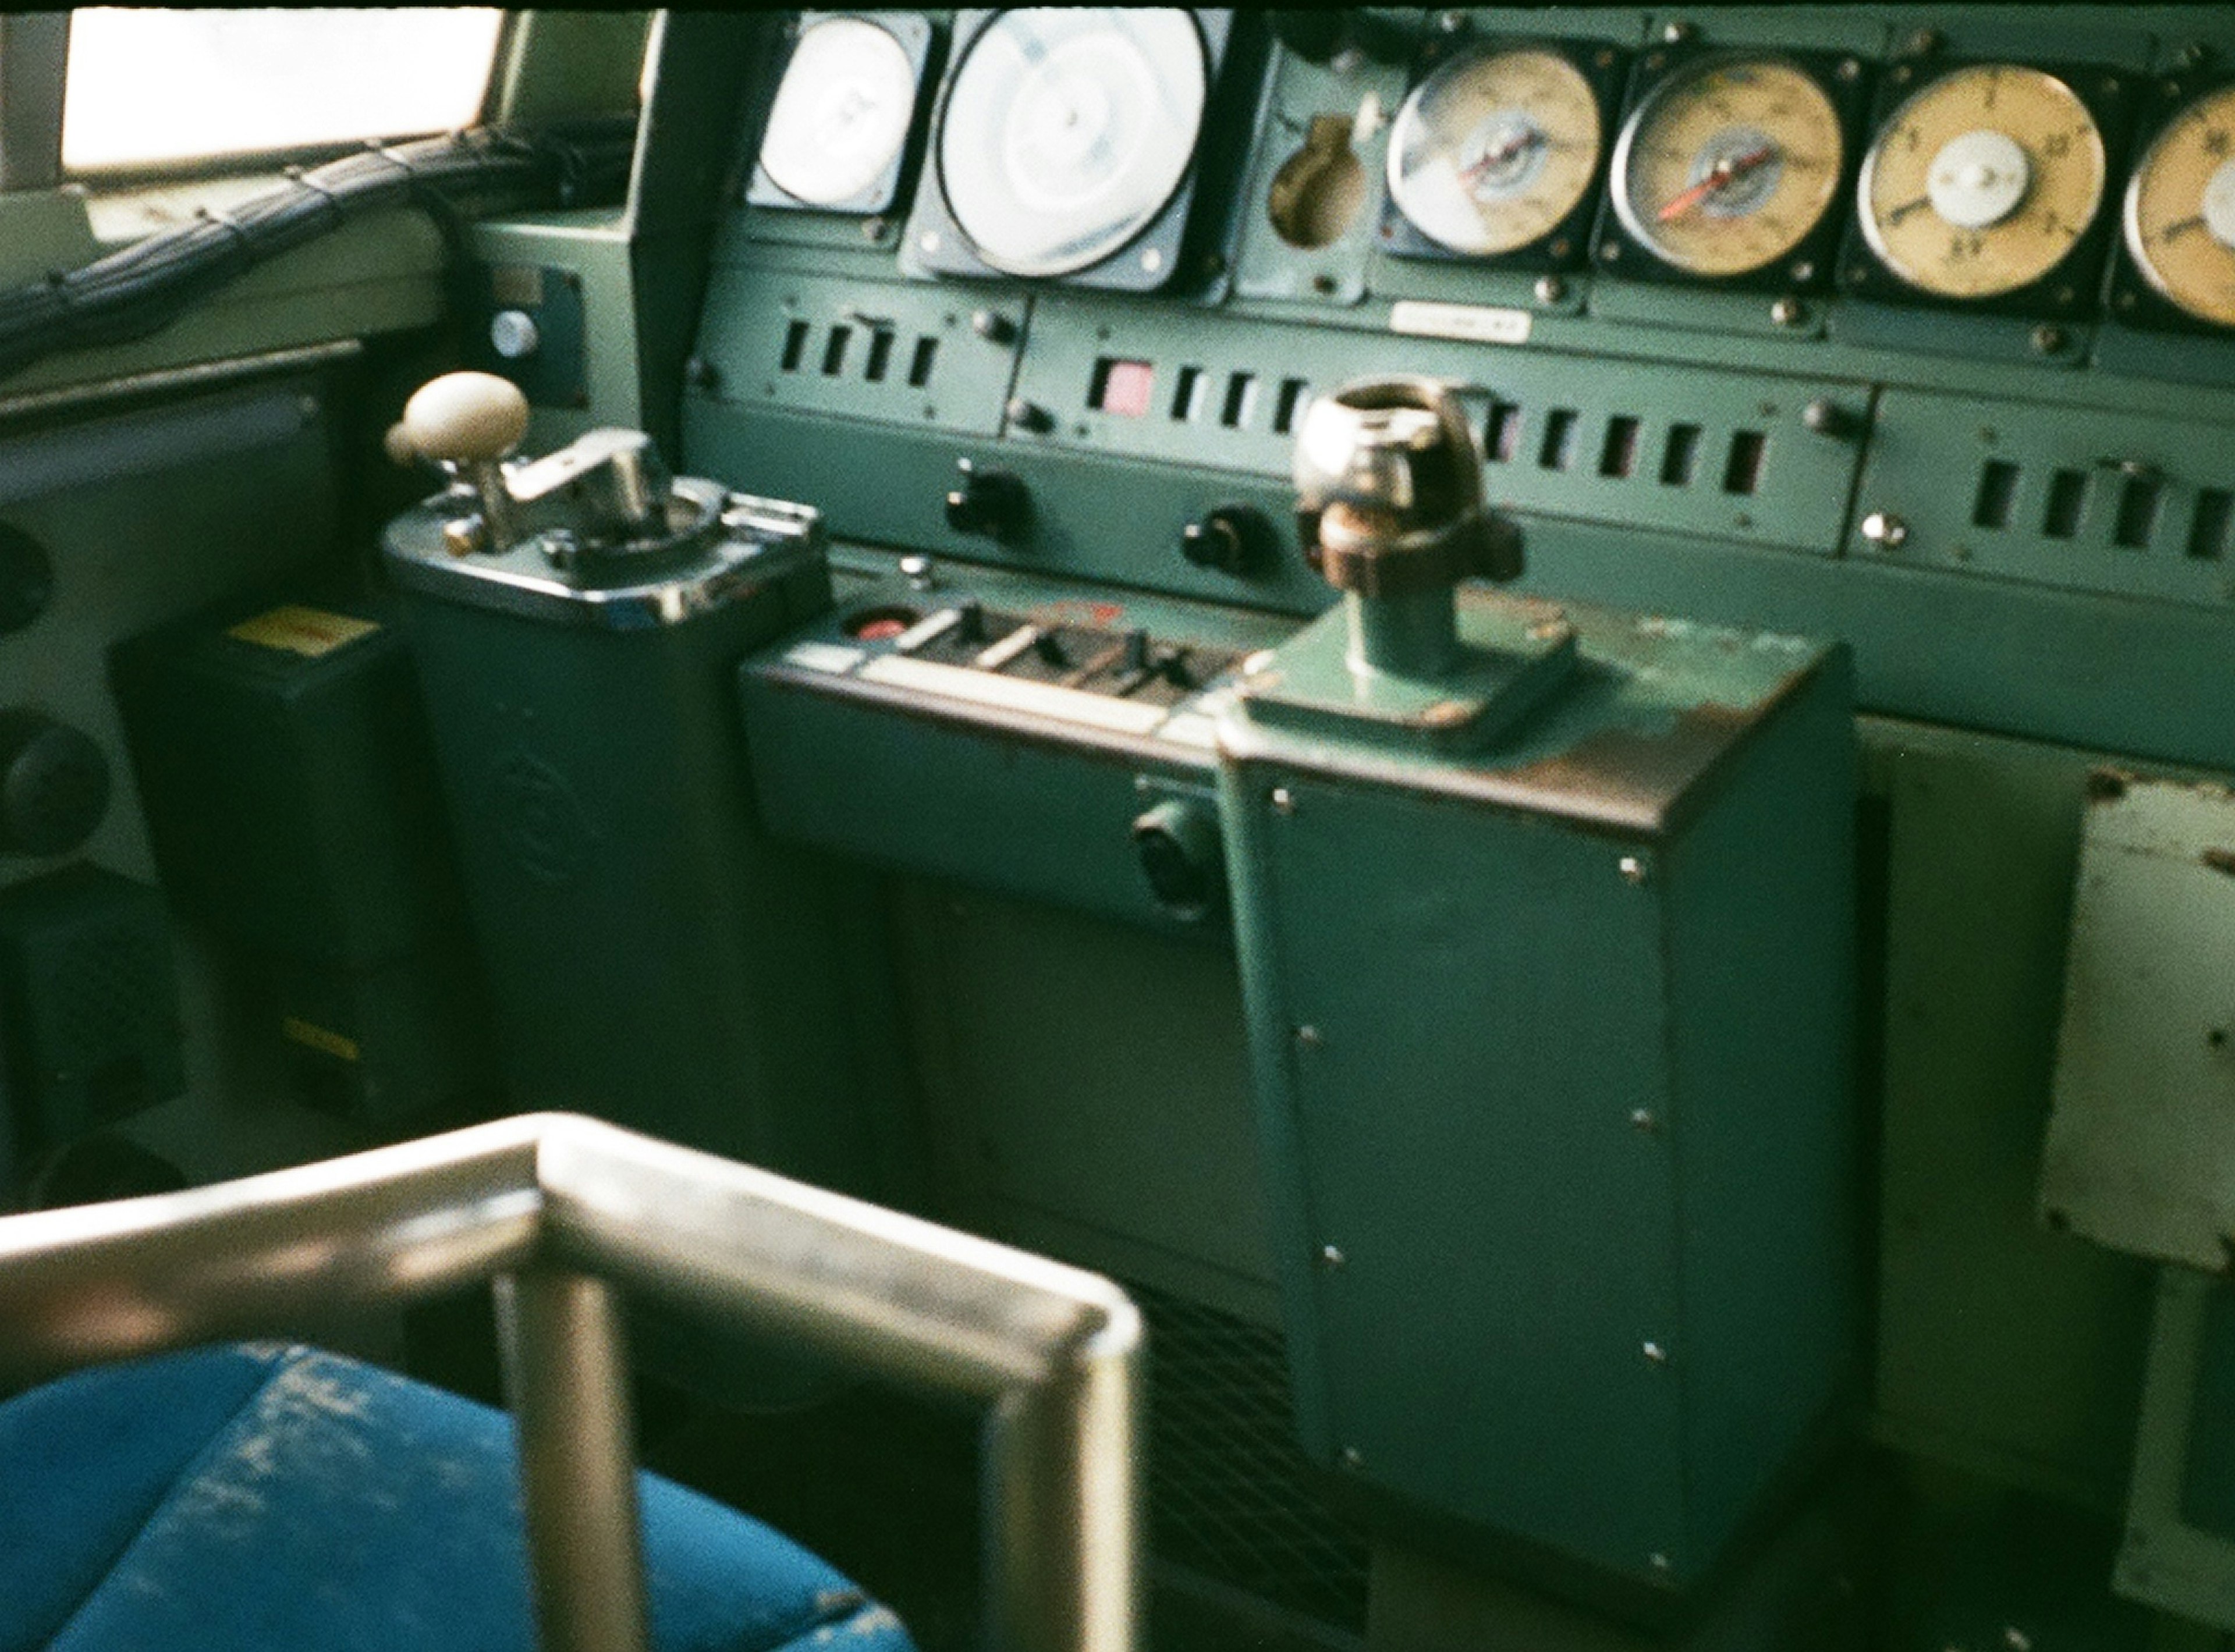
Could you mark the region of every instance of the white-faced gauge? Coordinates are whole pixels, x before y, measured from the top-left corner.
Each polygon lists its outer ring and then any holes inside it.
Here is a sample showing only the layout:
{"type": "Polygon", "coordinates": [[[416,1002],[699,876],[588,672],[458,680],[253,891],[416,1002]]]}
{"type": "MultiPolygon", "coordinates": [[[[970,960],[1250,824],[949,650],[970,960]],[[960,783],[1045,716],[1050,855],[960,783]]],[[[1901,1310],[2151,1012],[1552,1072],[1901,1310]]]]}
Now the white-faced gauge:
{"type": "Polygon", "coordinates": [[[936,144],[940,178],[954,222],[986,266],[1017,276],[1054,276],[1085,270],[1129,244],[1174,198],[1191,161],[1207,100],[1209,76],[1203,37],[1191,13],[1178,9],[1050,8],[1002,11],[972,39],[949,83],[936,144]]]}
{"type": "Polygon", "coordinates": [[[1604,141],[1597,98],[1582,71],[1558,52],[1539,48],[1519,48],[1452,59],[1426,77],[1407,97],[1393,123],[1387,154],[1389,193],[1401,212],[1421,233],[1447,250],[1481,257],[1511,252],[1544,238],[1573,212],[1590,189],[1604,141]]]}
{"type": "Polygon", "coordinates": [[[2160,295],[2192,318],[2223,325],[2235,325],[2235,85],[2199,95],[2179,110],[2153,141],[2131,178],[2125,201],[2124,230],[2128,254],[2143,277],[2160,295]]]}
{"type": "Polygon", "coordinates": [[[1955,69],[1911,95],[1887,119],[1866,154],[1858,185],[1861,226],[1872,253],[1895,275],[1921,291],[1943,298],[1984,298],[2008,293],[2042,279],[2072,252],[2101,209],[2107,171],[2106,141],[2088,105],[2065,81],[2042,69],[2015,64],[1978,64],[1955,69]]]}
{"type": "Polygon", "coordinates": [[[1740,56],[1703,59],[1673,72],[1638,104],[1622,131],[1613,159],[1609,193],[1616,216],[1629,237],[1655,257],[1680,272],[1701,278],[1731,278],[1762,270],[1789,254],[1822,223],[1838,193],[1846,150],[1842,119],[1830,95],[1806,69],[1785,57],[1740,56]]]}
{"type": "Polygon", "coordinates": [[[909,134],[919,88],[917,62],[890,31],[862,18],[829,16],[803,27],[771,108],[757,157],[762,170],[777,187],[801,203],[816,207],[878,209],[883,203],[862,204],[861,198],[895,168],[909,134]]]}

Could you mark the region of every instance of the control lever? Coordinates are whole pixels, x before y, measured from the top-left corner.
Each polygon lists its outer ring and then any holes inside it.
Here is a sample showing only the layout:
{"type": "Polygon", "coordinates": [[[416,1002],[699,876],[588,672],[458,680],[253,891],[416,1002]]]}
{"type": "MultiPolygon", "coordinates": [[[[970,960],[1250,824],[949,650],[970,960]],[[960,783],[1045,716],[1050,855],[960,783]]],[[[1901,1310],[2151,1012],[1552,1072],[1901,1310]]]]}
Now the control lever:
{"type": "Polygon", "coordinates": [[[468,482],[480,497],[485,529],[493,548],[504,549],[518,539],[516,515],[501,462],[515,450],[528,428],[529,408],[525,395],[511,381],[487,372],[462,371],[443,375],[425,384],[406,402],[401,419],[386,432],[383,448],[399,465],[426,459],[468,482]]]}
{"type": "Polygon", "coordinates": [[[673,547],[685,536],[709,528],[720,503],[703,496],[706,484],[678,483],[670,475],[649,436],[639,429],[593,429],[559,450],[529,462],[510,459],[528,429],[528,405],[518,386],[495,375],[462,370],[433,379],[412,396],[383,444],[397,462],[430,460],[469,484],[480,502],[480,521],[454,521],[446,531],[456,554],[506,550],[540,533],[554,561],[567,567],[580,555],[606,559],[673,547]]]}
{"type": "Polygon", "coordinates": [[[1294,465],[1299,526],[1308,562],[1343,594],[1349,630],[1348,662],[1353,673],[1432,678],[1447,670],[1458,657],[1453,587],[1464,577],[1510,580],[1523,571],[1522,545],[1517,528],[1484,507],[1481,490],[1483,456],[1458,398],[1438,380],[1410,376],[1357,382],[1314,403],[1300,429],[1294,465]]]}

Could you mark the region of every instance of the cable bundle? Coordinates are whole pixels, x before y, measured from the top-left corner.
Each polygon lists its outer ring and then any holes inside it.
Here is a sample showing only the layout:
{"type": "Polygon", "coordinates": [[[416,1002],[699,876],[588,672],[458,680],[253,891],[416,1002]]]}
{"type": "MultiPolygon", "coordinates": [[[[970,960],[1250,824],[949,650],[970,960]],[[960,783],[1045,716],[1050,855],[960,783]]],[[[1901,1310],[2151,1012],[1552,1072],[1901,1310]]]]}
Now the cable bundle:
{"type": "Polygon", "coordinates": [[[602,125],[573,140],[550,135],[528,139],[480,129],[396,147],[374,146],[314,169],[293,172],[289,183],[223,214],[204,209],[194,222],[154,234],[80,269],[0,293],[0,378],[54,352],[145,338],[245,271],[361,215],[405,204],[425,205],[442,221],[454,213],[546,201],[564,206],[611,189],[625,176],[634,138],[632,123],[602,125]]]}

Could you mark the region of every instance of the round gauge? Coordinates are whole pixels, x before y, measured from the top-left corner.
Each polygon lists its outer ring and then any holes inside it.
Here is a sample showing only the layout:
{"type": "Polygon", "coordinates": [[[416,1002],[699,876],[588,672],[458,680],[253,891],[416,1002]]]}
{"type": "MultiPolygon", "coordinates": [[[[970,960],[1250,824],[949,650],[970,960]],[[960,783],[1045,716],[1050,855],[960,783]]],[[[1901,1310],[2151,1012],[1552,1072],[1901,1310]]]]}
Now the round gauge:
{"type": "Polygon", "coordinates": [[[1673,75],[1651,92],[1631,115],[1616,145],[1610,187],[1616,215],[1631,237],[1662,260],[1688,274],[1713,278],[1740,276],[1761,269],[1791,252],[1821,222],[1837,193],[1845,156],[1841,120],[1830,97],[1807,71],[1774,56],[1707,59],[1673,75]]]}
{"type": "Polygon", "coordinates": [[[1596,98],[1583,74],[1559,53],[1524,48],[1458,59],[1445,63],[1412,90],[1393,122],[1387,154],[1389,193],[1405,215],[1422,233],[1450,251],[1490,256],[1512,252],[1546,235],[1574,210],[1590,187],[1603,144],[1602,124],[1596,98]]]}
{"type": "Polygon", "coordinates": [[[937,148],[941,176],[952,216],[985,264],[1024,277],[1061,275],[1097,264],[1128,243],[1154,220],[1177,191],[1191,159],[1209,89],[1204,47],[1195,20],[1185,10],[1045,9],[1003,11],[973,40],[949,86],[937,148]]]}
{"type": "Polygon", "coordinates": [[[2165,298],[2193,318],[2225,325],[2235,324],[2235,85],[2202,95],[2186,106],[2153,142],[2129,184],[2125,204],[2125,233],[2130,255],[2145,278],[2165,298]]]}
{"type": "Polygon", "coordinates": [[[1865,160],[1858,186],[1863,230],[1871,250],[1893,273],[1925,292],[1950,298],[1987,298],[2012,292],[2042,278],[2072,250],[2101,207],[2107,163],[2104,140],[2088,107],[2070,87],[2044,70],[1997,63],[1960,69],[1932,82],[1903,102],[1879,133],[1865,160]]]}
{"type": "Polygon", "coordinates": [[[888,30],[856,17],[832,17],[815,22],[802,30],[774,101],[761,146],[759,163],[771,182],[794,198],[812,206],[836,208],[868,192],[894,165],[906,142],[916,101],[916,69],[907,51],[888,30]]]}

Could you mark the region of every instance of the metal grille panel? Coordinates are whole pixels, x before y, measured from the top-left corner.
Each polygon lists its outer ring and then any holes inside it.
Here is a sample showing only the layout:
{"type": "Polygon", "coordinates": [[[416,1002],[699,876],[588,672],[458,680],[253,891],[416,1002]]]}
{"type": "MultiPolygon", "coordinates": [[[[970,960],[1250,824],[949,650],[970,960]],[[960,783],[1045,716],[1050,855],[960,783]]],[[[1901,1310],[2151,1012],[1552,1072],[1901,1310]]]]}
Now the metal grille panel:
{"type": "Polygon", "coordinates": [[[1370,1555],[1365,1531],[1327,1508],[1311,1487],[1308,1465],[1294,1440],[1284,1342],[1279,1333],[1129,1281],[1125,1288],[1144,1311],[1150,1330],[1150,1537],[1157,1558],[1312,1618],[1354,1632],[1364,1631],[1370,1555]]]}

